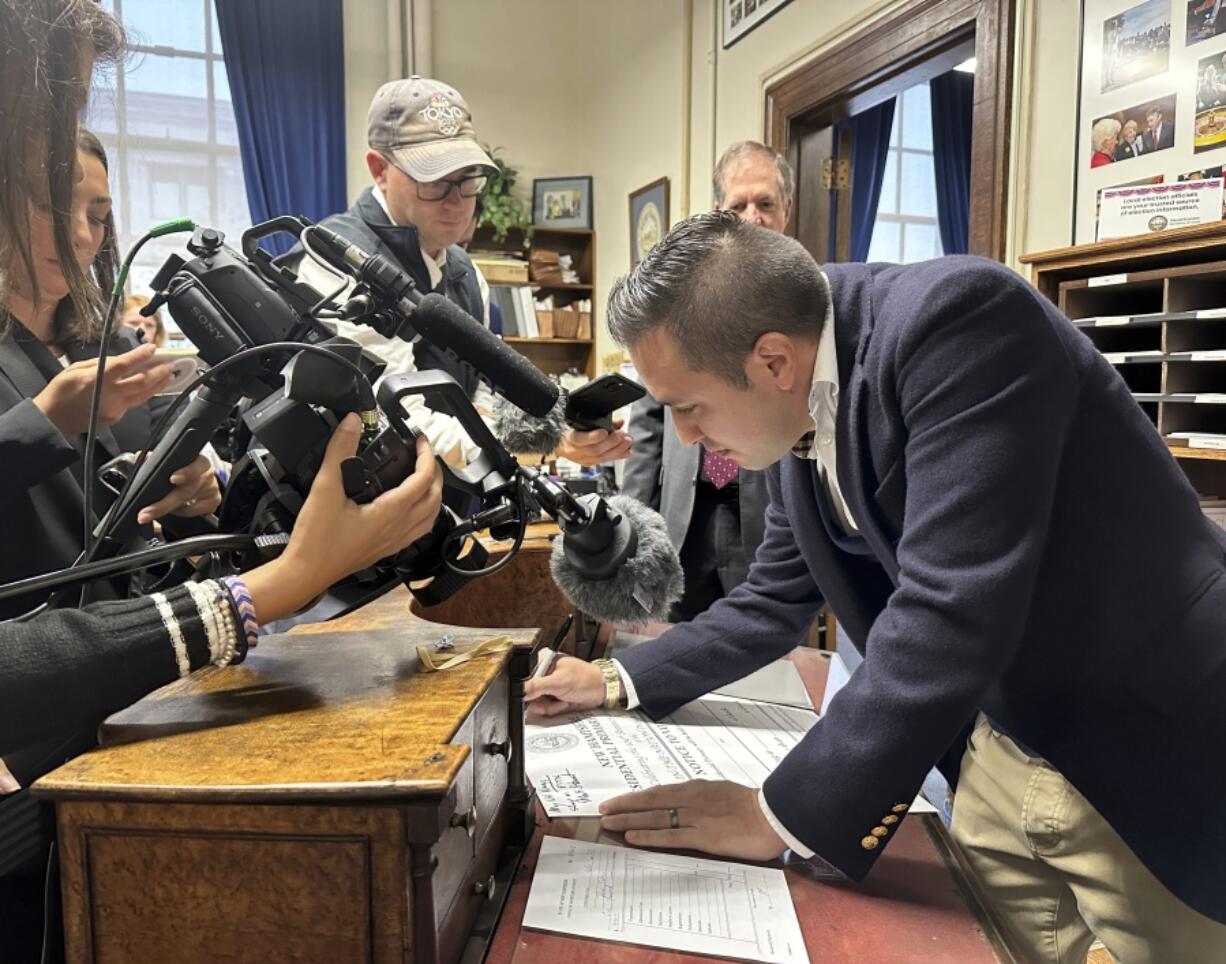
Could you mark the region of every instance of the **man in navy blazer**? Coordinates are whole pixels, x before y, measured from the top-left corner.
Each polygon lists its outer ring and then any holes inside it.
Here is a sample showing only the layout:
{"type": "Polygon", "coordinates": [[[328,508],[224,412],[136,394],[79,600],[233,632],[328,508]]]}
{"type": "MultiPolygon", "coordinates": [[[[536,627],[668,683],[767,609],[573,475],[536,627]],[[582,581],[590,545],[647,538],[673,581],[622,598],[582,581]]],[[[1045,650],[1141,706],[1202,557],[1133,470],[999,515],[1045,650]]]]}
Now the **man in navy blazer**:
{"type": "Polygon", "coordinates": [[[865,659],[852,679],[759,791],[728,783],[700,781],[628,795],[603,805],[604,823],[638,845],[686,848],[751,859],[816,855],[858,880],[886,850],[929,768],[975,723],[962,763],[952,827],[1024,959],[1082,960],[1094,933],[1125,961],[1226,960],[1226,836],[1219,827],[1226,779],[1226,535],[1205,520],[1193,491],[1119,375],[1068,320],[1018,276],[993,262],[959,256],[917,265],[818,265],[792,240],[713,212],[679,224],[610,294],[609,323],[654,397],[671,407],[678,434],[751,467],[769,467],[766,536],[746,582],[703,615],[600,666],[569,659],[525,689],[537,715],[620,702],[658,717],[785,654],[827,600],[865,659]]]}

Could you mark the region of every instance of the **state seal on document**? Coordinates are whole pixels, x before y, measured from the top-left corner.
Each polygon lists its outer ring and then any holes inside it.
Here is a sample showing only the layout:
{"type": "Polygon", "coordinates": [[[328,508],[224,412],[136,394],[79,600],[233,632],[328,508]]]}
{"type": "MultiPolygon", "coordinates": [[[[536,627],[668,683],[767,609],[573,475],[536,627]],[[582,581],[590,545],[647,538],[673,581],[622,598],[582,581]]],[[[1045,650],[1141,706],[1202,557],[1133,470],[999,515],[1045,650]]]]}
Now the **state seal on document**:
{"type": "Polygon", "coordinates": [[[527,748],[532,751],[547,753],[568,751],[578,746],[581,741],[578,736],[572,733],[559,733],[546,732],[535,734],[527,739],[527,748]]]}

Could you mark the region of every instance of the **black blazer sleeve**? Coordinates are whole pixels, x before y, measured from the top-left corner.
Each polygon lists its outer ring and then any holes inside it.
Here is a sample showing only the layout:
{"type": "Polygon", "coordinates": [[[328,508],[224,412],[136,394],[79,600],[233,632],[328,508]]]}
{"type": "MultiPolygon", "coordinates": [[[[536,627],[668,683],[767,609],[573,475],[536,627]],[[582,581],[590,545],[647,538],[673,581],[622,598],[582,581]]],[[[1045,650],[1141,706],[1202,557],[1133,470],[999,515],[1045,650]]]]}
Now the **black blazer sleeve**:
{"type": "Polygon", "coordinates": [[[660,507],[664,425],[664,408],[648,394],[633,404],[628,429],[633,441],[631,453],[625,465],[621,492],[632,497],[658,511],[660,507]]]}
{"type": "Polygon", "coordinates": [[[16,496],[46,481],[78,460],[78,452],[53,424],[30,399],[22,399],[0,414],[0,464],[5,468],[0,474],[0,505],[4,505],[16,496]]]}

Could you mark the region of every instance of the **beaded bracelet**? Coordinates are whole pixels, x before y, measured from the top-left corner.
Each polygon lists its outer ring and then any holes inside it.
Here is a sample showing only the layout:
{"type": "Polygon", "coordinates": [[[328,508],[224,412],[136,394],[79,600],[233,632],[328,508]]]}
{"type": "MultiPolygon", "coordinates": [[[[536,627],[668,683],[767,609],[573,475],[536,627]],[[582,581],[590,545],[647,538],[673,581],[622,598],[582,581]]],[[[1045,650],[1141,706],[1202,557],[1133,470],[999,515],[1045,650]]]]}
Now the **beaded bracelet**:
{"type": "Polygon", "coordinates": [[[228,591],[231,606],[237,623],[241,625],[242,631],[233,662],[237,663],[246,658],[248,648],[258,645],[259,622],[251,595],[244,581],[239,576],[229,576],[220,580],[228,591]]]}

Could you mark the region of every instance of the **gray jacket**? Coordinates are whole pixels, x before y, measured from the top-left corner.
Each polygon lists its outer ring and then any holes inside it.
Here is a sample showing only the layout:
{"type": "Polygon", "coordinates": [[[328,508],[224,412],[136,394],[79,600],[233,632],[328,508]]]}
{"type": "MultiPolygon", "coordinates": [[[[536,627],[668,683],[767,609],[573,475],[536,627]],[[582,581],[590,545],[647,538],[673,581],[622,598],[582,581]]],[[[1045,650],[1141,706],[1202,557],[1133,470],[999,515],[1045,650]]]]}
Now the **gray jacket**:
{"type": "MultiPolygon", "coordinates": [[[[679,550],[684,542],[693,514],[696,486],[701,465],[701,447],[683,445],[677,436],[670,413],[648,394],[633,405],[628,431],[634,442],[632,453],[625,466],[622,492],[635,498],[660,512],[665,517],[671,542],[679,550]]],[[[769,500],[763,472],[742,469],[738,478],[742,544],[733,562],[742,582],[764,537],[766,506],[769,500]]]]}

